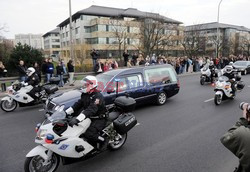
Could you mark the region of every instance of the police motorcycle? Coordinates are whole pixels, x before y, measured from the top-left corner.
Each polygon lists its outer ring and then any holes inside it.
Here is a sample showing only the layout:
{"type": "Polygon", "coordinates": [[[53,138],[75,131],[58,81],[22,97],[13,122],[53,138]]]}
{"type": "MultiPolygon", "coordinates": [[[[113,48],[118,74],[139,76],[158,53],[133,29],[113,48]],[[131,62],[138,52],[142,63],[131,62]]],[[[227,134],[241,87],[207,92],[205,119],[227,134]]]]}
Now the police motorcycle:
{"type": "MultiPolygon", "coordinates": [[[[91,119],[87,118],[73,127],[69,126],[69,122],[72,117],[66,114],[64,110],[64,105],[59,106],[61,107],[57,107],[56,111],[50,116],[41,124],[38,124],[36,128],[37,133],[35,141],[38,145],[29,152],[26,156],[26,160],[24,166],[25,172],[45,171],[54,172],[57,168],[61,160],[63,165],[65,165],[79,161],[83,161],[105,151],[107,149],[101,149],[95,148],[85,140],[82,134],[87,130],[91,123],[91,119]]],[[[107,139],[108,143],[106,148],[112,150],[117,150],[121,148],[125,143],[127,138],[127,132],[134,127],[137,123],[136,119],[132,112],[136,104],[135,100],[127,96],[120,96],[115,99],[114,104],[107,109],[107,113],[105,115],[106,121],[106,127],[100,132],[100,136],[107,139]]]]}
{"type": "Polygon", "coordinates": [[[53,94],[58,90],[58,86],[56,85],[42,85],[38,86],[40,91],[35,94],[35,95],[37,98],[37,100],[35,100],[28,94],[33,88],[33,86],[29,85],[25,85],[25,83],[23,82],[15,81],[12,85],[7,88],[7,96],[1,99],[0,105],[2,110],[6,112],[10,112],[14,111],[17,107],[19,105],[20,107],[31,106],[42,103],[45,103],[49,95],[53,94]]]}
{"type": "MultiPolygon", "coordinates": [[[[223,75],[219,77],[217,82],[215,83],[215,87],[214,91],[215,91],[214,101],[215,105],[219,105],[221,104],[223,100],[232,99],[234,99],[236,95],[236,92],[238,92],[242,90],[244,87],[245,85],[242,80],[241,82],[241,78],[238,74],[239,71],[238,71],[235,69],[234,68],[232,72],[234,73],[235,77],[236,78],[232,79],[234,81],[234,85],[232,85],[227,76],[223,76],[223,75]],[[234,93],[232,87],[236,88],[234,93]]],[[[225,71],[225,67],[222,71],[222,75],[225,71]]]]}
{"type": "MultiPolygon", "coordinates": [[[[200,84],[203,85],[206,83],[204,82],[211,82],[211,83],[215,82],[216,78],[218,77],[218,73],[216,69],[214,68],[213,67],[210,71],[209,65],[207,64],[201,69],[200,84]]],[[[213,65],[212,63],[211,65],[213,65]]]]}

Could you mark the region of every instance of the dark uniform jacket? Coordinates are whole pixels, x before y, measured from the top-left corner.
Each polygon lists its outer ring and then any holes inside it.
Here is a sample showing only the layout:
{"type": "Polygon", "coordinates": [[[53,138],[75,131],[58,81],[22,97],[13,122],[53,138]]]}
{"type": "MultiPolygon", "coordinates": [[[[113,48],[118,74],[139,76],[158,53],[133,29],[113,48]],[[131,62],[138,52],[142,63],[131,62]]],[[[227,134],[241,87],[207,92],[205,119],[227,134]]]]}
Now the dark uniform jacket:
{"type": "Polygon", "coordinates": [[[232,71],[231,73],[230,73],[224,73],[223,76],[225,76],[229,78],[230,80],[236,77],[235,76],[232,71]]]}
{"type": "Polygon", "coordinates": [[[25,82],[29,84],[27,85],[32,85],[33,87],[38,85],[40,82],[40,80],[37,74],[35,73],[33,74],[27,78],[25,82]]]}
{"type": "Polygon", "coordinates": [[[233,153],[233,154],[239,158],[240,166],[241,168],[241,172],[250,172],[250,129],[248,125],[249,124],[248,121],[244,118],[240,118],[232,128],[228,130],[228,131],[226,134],[225,133],[221,139],[222,144],[233,153]]]}
{"type": "MultiPolygon", "coordinates": [[[[86,93],[84,93],[81,95],[81,99],[79,99],[72,107],[74,111],[75,112],[79,112],[80,110],[84,110],[81,112],[88,118],[94,117],[98,117],[101,115],[105,114],[106,110],[104,99],[103,95],[99,92],[94,92],[90,94],[86,93]]],[[[77,115],[79,114],[74,114],[77,115]]]]}

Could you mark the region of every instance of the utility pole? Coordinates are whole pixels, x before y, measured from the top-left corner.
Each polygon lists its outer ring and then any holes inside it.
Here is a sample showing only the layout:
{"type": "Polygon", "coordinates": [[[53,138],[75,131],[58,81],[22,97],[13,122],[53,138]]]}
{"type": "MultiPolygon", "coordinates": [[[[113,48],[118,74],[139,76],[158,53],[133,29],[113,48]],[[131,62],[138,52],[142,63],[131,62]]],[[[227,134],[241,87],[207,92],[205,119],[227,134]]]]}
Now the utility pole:
{"type": "Polygon", "coordinates": [[[69,40],[70,44],[70,57],[73,62],[74,62],[74,57],[73,44],[74,42],[72,38],[73,37],[72,34],[72,29],[73,29],[72,25],[72,21],[71,6],[71,0],[69,0],[69,14],[70,18],[69,16],[70,20],[70,25],[69,29],[70,35],[70,42],[69,40]]]}
{"type": "Polygon", "coordinates": [[[216,47],[216,57],[218,58],[219,51],[220,39],[219,24],[220,9],[220,6],[223,0],[220,0],[218,7],[217,22],[217,32],[216,47]]]}

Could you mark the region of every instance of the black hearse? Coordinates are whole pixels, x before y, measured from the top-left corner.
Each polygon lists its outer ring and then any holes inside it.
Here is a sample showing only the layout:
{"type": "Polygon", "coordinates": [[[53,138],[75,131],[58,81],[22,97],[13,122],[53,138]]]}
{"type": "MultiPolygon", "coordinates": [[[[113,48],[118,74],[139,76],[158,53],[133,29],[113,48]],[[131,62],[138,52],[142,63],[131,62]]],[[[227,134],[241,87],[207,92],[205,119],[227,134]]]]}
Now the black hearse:
{"type": "MultiPolygon", "coordinates": [[[[118,69],[105,72],[97,75],[98,84],[98,88],[104,96],[106,105],[112,104],[117,96],[122,96],[127,94],[131,97],[135,99],[137,104],[144,103],[148,101],[156,103],[159,105],[165,104],[167,98],[171,97],[175,95],[179,92],[180,87],[178,78],[174,69],[171,65],[167,64],[163,65],[159,65],[138,67],[118,69]]],[[[49,99],[46,103],[46,111],[52,111],[58,106],[64,105],[65,109],[73,105],[80,97],[81,93],[81,89],[78,89],[70,91],[61,94],[49,99]]]]}

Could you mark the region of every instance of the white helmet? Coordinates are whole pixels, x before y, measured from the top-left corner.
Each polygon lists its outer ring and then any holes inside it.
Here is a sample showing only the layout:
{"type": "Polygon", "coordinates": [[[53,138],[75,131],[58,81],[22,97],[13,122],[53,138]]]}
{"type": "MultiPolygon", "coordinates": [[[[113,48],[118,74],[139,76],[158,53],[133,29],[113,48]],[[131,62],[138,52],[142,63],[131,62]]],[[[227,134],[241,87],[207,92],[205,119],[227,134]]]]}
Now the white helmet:
{"type": "Polygon", "coordinates": [[[84,77],[81,82],[83,84],[82,91],[83,93],[87,93],[89,92],[98,86],[98,82],[96,77],[94,76],[89,75],[85,77],[84,77]]]}
{"type": "Polygon", "coordinates": [[[228,64],[232,66],[233,64],[233,62],[231,62],[228,64]]]}
{"type": "Polygon", "coordinates": [[[231,66],[226,66],[225,69],[226,74],[227,73],[231,73],[233,71],[233,67],[231,66]]]}
{"type": "Polygon", "coordinates": [[[29,77],[30,76],[35,73],[35,69],[33,67],[29,67],[26,71],[26,73],[29,77]]]}

